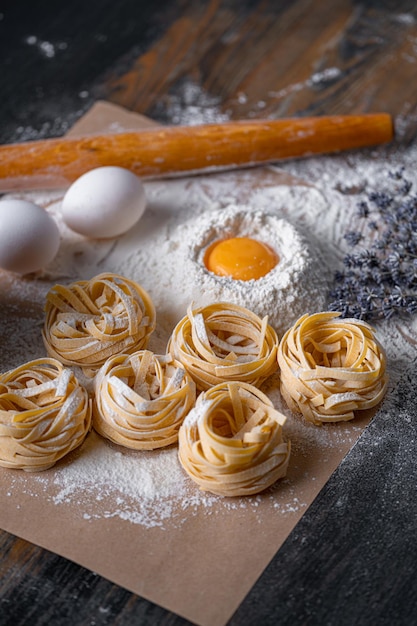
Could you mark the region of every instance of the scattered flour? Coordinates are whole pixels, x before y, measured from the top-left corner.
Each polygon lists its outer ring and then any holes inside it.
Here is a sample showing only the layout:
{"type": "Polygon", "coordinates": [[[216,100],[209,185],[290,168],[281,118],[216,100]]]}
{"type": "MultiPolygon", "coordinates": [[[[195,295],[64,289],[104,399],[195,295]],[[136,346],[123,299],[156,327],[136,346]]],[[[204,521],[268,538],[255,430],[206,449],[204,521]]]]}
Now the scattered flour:
{"type": "Polygon", "coordinates": [[[47,58],[53,58],[56,56],[57,52],[66,50],[68,46],[67,42],[63,41],[53,43],[49,41],[40,39],[34,35],[30,35],[26,37],[25,41],[29,46],[33,46],[39,51],[41,55],[47,58]]]}
{"type": "Polygon", "coordinates": [[[159,101],[155,111],[155,116],[162,121],[169,121],[170,124],[177,125],[187,125],[189,126],[201,124],[218,123],[230,119],[230,115],[227,111],[223,112],[220,108],[220,99],[213,96],[201,89],[199,84],[189,78],[185,78],[177,87],[174,94],[169,94],[159,101]]]}

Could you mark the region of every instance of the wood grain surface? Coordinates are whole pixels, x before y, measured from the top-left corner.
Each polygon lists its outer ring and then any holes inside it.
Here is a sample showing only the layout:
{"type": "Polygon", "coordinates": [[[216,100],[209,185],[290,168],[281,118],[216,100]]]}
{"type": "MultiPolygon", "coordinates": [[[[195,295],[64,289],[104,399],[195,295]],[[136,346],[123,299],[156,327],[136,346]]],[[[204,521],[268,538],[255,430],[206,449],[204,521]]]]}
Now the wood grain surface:
{"type": "Polygon", "coordinates": [[[83,2],[76,0],[58,12],[45,0],[32,12],[23,0],[18,0],[7,7],[0,22],[0,48],[3,60],[0,138],[2,142],[60,135],[100,97],[167,123],[177,123],[183,110],[197,107],[202,111],[215,103],[222,114],[232,119],[363,113],[384,111],[396,118],[398,142],[407,143],[417,135],[417,99],[414,86],[417,30],[417,9],[411,0],[354,1],[350,0],[243,1],[233,0],[146,2],[123,0],[117,4],[103,0],[99,9],[93,5],[87,10],[83,2]],[[197,84],[208,94],[202,102],[197,84]]]}
{"type": "MultiPolygon", "coordinates": [[[[209,122],[214,109],[220,119],[261,119],[300,116],[353,114],[384,111],[394,116],[397,146],[411,144],[417,136],[417,5],[412,0],[182,0],[142,2],[137,0],[89,2],[77,0],[59,6],[50,0],[37,2],[5,0],[0,7],[0,141],[4,143],[61,136],[100,97],[169,124],[179,124],[194,114],[195,120],[209,122]]],[[[232,619],[231,626],[268,625],[412,625],[417,621],[416,545],[408,539],[415,534],[415,463],[405,443],[416,437],[415,425],[394,428],[389,415],[371,426],[326,486],[232,619]],[[386,446],[374,450],[374,429],[385,429],[386,446]]],[[[180,625],[188,622],[114,585],[91,572],[4,532],[0,532],[0,622],[1,626],[144,625],[180,625]]],[[[398,390],[398,398],[413,412],[413,401],[404,388],[398,390]]],[[[416,380],[415,369],[406,375],[416,380]]]]}

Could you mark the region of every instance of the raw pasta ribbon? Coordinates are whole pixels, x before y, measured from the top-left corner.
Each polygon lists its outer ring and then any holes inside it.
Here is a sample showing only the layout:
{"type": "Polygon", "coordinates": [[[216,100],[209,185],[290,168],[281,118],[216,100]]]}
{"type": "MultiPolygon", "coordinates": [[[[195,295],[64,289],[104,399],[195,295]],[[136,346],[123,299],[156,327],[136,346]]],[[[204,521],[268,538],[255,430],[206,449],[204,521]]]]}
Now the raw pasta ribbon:
{"type": "Polygon", "coordinates": [[[0,465],[7,468],[15,468],[30,471],[38,471],[50,468],[59,460],[82,443],[91,427],[91,406],[87,392],[79,383],[71,370],[63,367],[61,363],[53,359],[45,358],[29,362],[0,376],[0,465]]]}
{"type": "Polygon", "coordinates": [[[163,447],[177,442],[179,428],[185,416],[194,405],[196,396],[195,384],[180,363],[176,362],[170,355],[157,355],[145,349],[130,355],[119,355],[109,358],[95,378],[95,393],[93,425],[97,432],[114,442],[133,449],[154,449],[163,447]]]}
{"type": "Polygon", "coordinates": [[[274,408],[269,398],[255,387],[246,383],[231,382],[219,384],[200,395],[195,406],[185,419],[179,434],[179,459],[182,466],[191,478],[203,489],[222,496],[242,496],[259,493],[286,475],[290,454],[290,443],[283,439],[282,426],[287,418],[274,408]]]}
{"type": "Polygon", "coordinates": [[[267,316],[262,319],[246,308],[229,303],[219,302],[200,308],[194,309],[190,306],[185,317],[177,324],[171,336],[167,349],[176,359],[180,361],[195,381],[199,390],[206,390],[210,387],[225,381],[237,380],[258,386],[277,369],[277,358],[278,338],[275,331],[268,323],[267,316]]]}
{"type": "Polygon", "coordinates": [[[149,337],[155,328],[155,308],[147,292],[138,284],[124,277],[106,272],[86,281],[80,281],[67,286],[57,285],[48,292],[46,300],[46,316],[43,333],[44,342],[49,355],[65,364],[80,366],[86,374],[92,376],[111,355],[122,353],[129,353],[146,348],[149,337]]]}
{"type": "Polygon", "coordinates": [[[353,419],[355,411],[374,407],[380,402],[386,391],[388,379],[386,371],[386,358],[384,350],[375,337],[373,328],[368,324],[360,320],[339,318],[340,313],[330,312],[324,312],[311,315],[303,315],[284,335],[278,348],[278,359],[281,375],[281,392],[290,409],[303,415],[310,422],[315,423],[345,421],[353,419]]]}

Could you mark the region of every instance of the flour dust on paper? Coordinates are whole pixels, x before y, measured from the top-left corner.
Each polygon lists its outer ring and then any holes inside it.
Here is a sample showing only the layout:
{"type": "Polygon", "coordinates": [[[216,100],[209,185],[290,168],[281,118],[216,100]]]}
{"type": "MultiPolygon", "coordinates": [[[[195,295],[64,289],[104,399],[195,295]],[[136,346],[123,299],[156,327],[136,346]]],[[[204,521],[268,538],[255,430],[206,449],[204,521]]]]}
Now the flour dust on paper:
{"type": "MultiPolygon", "coordinates": [[[[156,353],[163,353],[173,328],[191,302],[204,304],[223,295],[220,286],[206,273],[196,270],[196,247],[203,243],[202,236],[215,226],[218,231],[229,225],[235,207],[244,207],[245,216],[232,223],[238,234],[243,227],[248,230],[252,216],[259,236],[276,237],[271,226],[262,222],[262,214],[272,215],[290,225],[287,248],[304,241],[311,252],[306,255],[307,276],[289,264],[289,274],[294,286],[273,290],[274,316],[280,332],[294,320],[288,320],[291,310],[298,315],[299,309],[312,313],[325,308],[328,288],[333,270],[340,265],[348,247],[343,235],[349,227],[360,195],[371,186],[376,188],[387,172],[387,159],[377,154],[366,153],[357,155],[311,158],[255,170],[246,170],[182,179],[146,182],[147,209],[141,220],[126,234],[115,240],[87,240],[69,230],[62,221],[60,209],[63,194],[59,192],[21,194],[44,206],[57,222],[61,233],[61,247],[57,257],[38,280],[9,280],[10,296],[17,304],[8,304],[7,316],[0,329],[4,359],[9,368],[45,354],[41,338],[44,296],[53,283],[85,279],[104,271],[122,274],[140,283],[150,294],[157,310],[157,328],[148,347],[156,353]],[[25,314],[18,303],[32,303],[25,314]]],[[[153,452],[133,452],[111,444],[92,432],[82,447],[55,467],[41,474],[29,476],[8,472],[8,494],[12,504],[17,488],[34,497],[47,498],[58,506],[68,506],[86,521],[107,518],[116,518],[147,527],[161,527],[184,523],[189,515],[201,512],[212,515],[241,507],[256,514],[261,504],[282,515],[297,513],[301,515],[307,505],[299,484],[313,484],[318,478],[314,463],[303,466],[303,460],[313,458],[325,463],[331,451],[344,455],[360,434],[362,428],[353,422],[317,428],[291,415],[281,400],[276,376],[265,383],[264,389],[279,409],[286,413],[285,435],[291,440],[293,452],[287,477],[264,494],[247,498],[225,499],[199,491],[180,468],[175,447],[153,452]]],[[[377,325],[378,337],[387,350],[391,378],[390,389],[393,394],[401,374],[415,356],[415,349],[409,338],[416,338],[416,322],[412,318],[404,322],[384,322],[377,325]]],[[[253,289],[245,294],[229,285],[226,297],[246,300],[248,307],[256,308],[268,294],[253,289]]],[[[410,166],[415,158],[415,149],[398,154],[390,167],[410,166]]]]}

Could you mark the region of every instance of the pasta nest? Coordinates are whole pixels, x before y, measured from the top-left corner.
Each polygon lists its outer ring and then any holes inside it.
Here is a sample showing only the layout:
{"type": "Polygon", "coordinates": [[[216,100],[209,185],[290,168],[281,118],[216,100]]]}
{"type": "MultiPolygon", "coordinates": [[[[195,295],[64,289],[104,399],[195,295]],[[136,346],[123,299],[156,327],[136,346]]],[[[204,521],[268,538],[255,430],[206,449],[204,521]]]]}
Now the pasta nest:
{"type": "Polygon", "coordinates": [[[175,327],[168,344],[168,350],[176,359],[180,361],[193,378],[199,390],[205,390],[224,381],[237,380],[258,386],[278,368],[277,361],[278,338],[276,332],[269,324],[266,316],[262,319],[252,312],[242,306],[221,302],[195,309],[190,306],[187,310],[187,314],[175,327]]]}
{"type": "Polygon", "coordinates": [[[151,299],[145,290],[137,283],[121,276],[106,272],[89,280],[76,282],[68,286],[56,285],[47,294],[45,307],[46,315],[43,333],[43,338],[48,354],[65,364],[80,366],[86,375],[93,376],[110,356],[120,353],[129,353],[146,348],[150,334],[154,331],[156,320],[155,309],[151,299]]]}
{"type": "Polygon", "coordinates": [[[0,376],[0,465],[7,468],[15,468],[30,471],[38,471],[50,468],[59,460],[82,443],[91,427],[91,406],[87,392],[78,382],[73,372],[54,359],[42,358],[25,364],[0,376]]]}
{"type": "Polygon", "coordinates": [[[179,428],[185,416],[194,405],[196,396],[195,384],[182,366],[169,355],[157,355],[145,349],[130,355],[118,355],[110,358],[99,371],[95,380],[95,397],[93,409],[93,426],[98,433],[114,442],[133,449],[154,449],[163,447],[177,442],[179,428]]]}
{"type": "Polygon", "coordinates": [[[243,496],[259,493],[286,475],[290,454],[290,443],[283,439],[282,426],[287,418],[274,408],[269,398],[255,387],[245,383],[232,382],[218,384],[200,395],[195,406],[185,419],[179,433],[179,460],[186,473],[203,489],[222,496],[243,496]]]}
{"type": "Polygon", "coordinates": [[[388,381],[385,352],[375,337],[373,328],[365,322],[354,319],[338,319],[341,313],[323,312],[310,315],[303,315],[283,336],[278,349],[278,361],[281,373],[281,392],[290,409],[301,414],[309,421],[318,425],[324,422],[348,421],[354,418],[354,412],[376,406],[382,399],[386,391],[388,381]]]}

